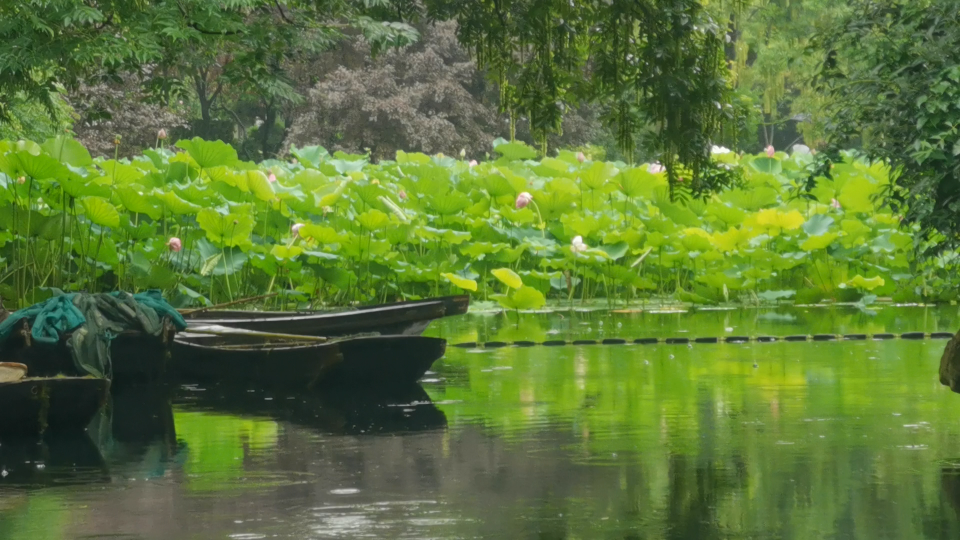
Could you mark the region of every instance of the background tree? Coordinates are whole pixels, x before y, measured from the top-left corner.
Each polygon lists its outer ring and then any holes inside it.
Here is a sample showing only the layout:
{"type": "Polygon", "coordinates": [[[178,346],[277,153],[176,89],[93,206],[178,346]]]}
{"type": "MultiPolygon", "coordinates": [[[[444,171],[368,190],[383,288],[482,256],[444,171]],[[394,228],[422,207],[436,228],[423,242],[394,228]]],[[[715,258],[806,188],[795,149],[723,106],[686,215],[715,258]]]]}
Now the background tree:
{"type": "MultiPolygon", "coordinates": [[[[950,0],[864,0],[856,2],[852,12],[833,29],[820,35],[819,44],[825,52],[817,88],[825,95],[827,141],[835,159],[840,148],[859,143],[869,157],[889,163],[894,187],[889,193],[890,201],[901,210],[907,221],[918,223],[924,234],[918,247],[925,253],[942,253],[960,246],[960,23],[960,3],[950,0]]],[[[823,171],[829,173],[829,161],[823,171]]]]}

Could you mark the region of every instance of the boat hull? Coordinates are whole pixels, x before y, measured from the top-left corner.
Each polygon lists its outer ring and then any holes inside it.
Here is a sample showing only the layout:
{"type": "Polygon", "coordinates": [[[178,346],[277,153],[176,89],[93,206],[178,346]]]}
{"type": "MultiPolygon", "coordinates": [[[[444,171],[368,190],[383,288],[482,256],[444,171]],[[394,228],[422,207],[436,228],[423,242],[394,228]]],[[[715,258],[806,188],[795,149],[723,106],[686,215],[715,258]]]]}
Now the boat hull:
{"type": "Polygon", "coordinates": [[[383,335],[420,335],[432,321],[444,317],[466,313],[469,306],[469,295],[460,295],[440,298],[363,307],[354,310],[335,312],[267,312],[245,311],[209,311],[187,316],[188,325],[210,324],[263,332],[276,332],[327,337],[345,336],[366,333],[377,333],[383,335]]]}
{"type": "Polygon", "coordinates": [[[349,338],[321,343],[296,342],[284,344],[268,343],[252,344],[243,337],[215,337],[186,334],[176,337],[171,358],[171,367],[181,382],[242,384],[246,387],[303,390],[348,386],[389,387],[415,383],[445,351],[446,343],[443,339],[418,336],[377,336],[349,338]]]}

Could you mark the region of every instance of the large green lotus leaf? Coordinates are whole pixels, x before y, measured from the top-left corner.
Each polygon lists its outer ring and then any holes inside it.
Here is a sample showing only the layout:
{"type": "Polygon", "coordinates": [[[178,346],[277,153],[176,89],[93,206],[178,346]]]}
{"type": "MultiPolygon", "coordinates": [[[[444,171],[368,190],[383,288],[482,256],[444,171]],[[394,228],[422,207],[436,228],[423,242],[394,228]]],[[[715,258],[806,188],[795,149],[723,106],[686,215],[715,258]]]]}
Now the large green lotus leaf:
{"type": "Polygon", "coordinates": [[[541,308],[546,302],[544,295],[534,287],[524,286],[512,293],[512,302],[515,309],[532,310],[541,308]]]}
{"type": "Polygon", "coordinates": [[[206,233],[207,237],[210,241],[228,246],[234,246],[244,243],[249,240],[254,228],[254,219],[252,215],[232,213],[223,214],[212,209],[204,208],[197,213],[197,223],[206,233]]]}
{"type": "Polygon", "coordinates": [[[720,195],[720,200],[731,203],[735,207],[753,212],[778,203],[778,192],[774,189],[770,187],[759,187],[747,190],[737,189],[728,191],[720,195]]]}
{"type": "Polygon", "coordinates": [[[597,248],[606,253],[611,260],[618,260],[624,257],[630,248],[626,242],[620,242],[622,243],[602,245],[597,248]]]}
{"type": "Polygon", "coordinates": [[[331,284],[342,290],[346,290],[352,287],[359,281],[356,275],[351,271],[336,267],[324,267],[316,270],[317,275],[326,282],[331,284]]]}
{"type": "Polygon", "coordinates": [[[551,171],[553,172],[547,176],[565,176],[571,171],[571,164],[560,159],[549,157],[545,157],[540,162],[540,167],[551,171]]]}
{"type": "Polygon", "coordinates": [[[302,148],[298,148],[292,145],[290,149],[290,153],[297,158],[301,165],[308,168],[317,168],[321,162],[329,157],[329,153],[326,149],[320,146],[309,146],[302,148]]]}
{"type": "Polygon", "coordinates": [[[875,204],[872,199],[879,193],[880,186],[863,177],[857,177],[849,181],[843,186],[837,199],[845,211],[869,213],[875,211],[875,204]]]}
{"type": "Polygon", "coordinates": [[[248,170],[239,174],[245,175],[248,189],[259,199],[266,202],[272,202],[276,197],[274,190],[266,174],[258,170],[248,170]]]}
{"type": "Polygon", "coordinates": [[[870,291],[885,285],[885,281],[882,277],[876,276],[868,279],[859,274],[845,284],[849,287],[853,287],[870,291]]]}
{"type": "Polygon", "coordinates": [[[145,175],[144,171],[138,168],[128,164],[120,163],[114,160],[109,160],[98,164],[103,171],[106,177],[110,178],[110,183],[114,185],[120,185],[132,183],[139,183],[141,178],[145,175]]]}
{"type": "Polygon", "coordinates": [[[119,213],[116,207],[104,198],[89,196],[80,199],[86,217],[92,222],[102,227],[108,227],[115,228],[119,227],[120,222],[119,213]]]}
{"type": "Polygon", "coordinates": [[[248,257],[247,253],[235,247],[222,249],[205,238],[201,238],[195,243],[200,256],[197,260],[198,264],[197,271],[203,273],[202,270],[207,270],[206,275],[231,275],[241,270],[247,261],[248,257]]]}
{"type": "Polygon", "coordinates": [[[381,207],[380,196],[387,197],[390,193],[381,185],[369,183],[353,182],[351,187],[353,192],[357,194],[361,200],[369,207],[381,207]]]}
{"type": "Polygon", "coordinates": [[[111,193],[110,187],[92,182],[89,179],[80,177],[72,174],[70,177],[59,180],[59,184],[65,193],[76,199],[86,196],[110,197],[111,193]]]}
{"type": "Polygon", "coordinates": [[[83,145],[72,138],[61,135],[54,138],[47,139],[41,147],[49,155],[61,163],[71,165],[77,167],[85,167],[91,165],[93,161],[88,151],[83,145]]]}
{"type": "Polygon", "coordinates": [[[296,173],[289,181],[292,185],[298,186],[302,191],[312,191],[330,183],[332,179],[323,174],[319,171],[314,169],[307,169],[296,173]]]}
{"type": "Polygon", "coordinates": [[[450,273],[442,273],[441,275],[451,283],[464,290],[477,291],[477,283],[475,280],[466,278],[450,273]]]}
{"type": "Polygon", "coordinates": [[[405,152],[399,149],[396,153],[396,162],[399,164],[406,164],[411,163],[421,165],[428,164],[432,161],[429,155],[417,152],[405,152]]]}
{"type": "Polygon", "coordinates": [[[548,192],[538,191],[534,195],[534,199],[540,212],[542,219],[548,222],[559,219],[565,213],[572,209],[577,199],[573,194],[563,191],[552,191],[548,192]]]}
{"type": "Polygon", "coordinates": [[[521,245],[515,248],[505,248],[491,255],[490,259],[493,260],[504,263],[513,263],[517,261],[526,250],[526,245],[521,245]]]}
{"type": "Polygon", "coordinates": [[[153,194],[163,205],[166,210],[170,213],[180,215],[195,214],[201,210],[201,207],[183,199],[173,192],[169,191],[156,190],[153,194]]]}
{"type": "Polygon", "coordinates": [[[37,155],[24,151],[16,152],[16,158],[22,171],[28,176],[36,180],[46,180],[50,179],[59,180],[69,177],[71,174],[69,170],[57,160],[46,155],[37,155]]]}
{"type": "Polygon", "coordinates": [[[456,190],[452,190],[442,195],[433,196],[428,199],[428,207],[440,215],[450,215],[458,213],[471,205],[472,201],[464,194],[456,190]]]}
{"type": "Polygon", "coordinates": [[[340,258],[338,255],[330,253],[317,251],[313,250],[304,250],[303,254],[320,260],[327,261],[339,260],[340,258]]]}
{"type": "Polygon", "coordinates": [[[700,225],[701,221],[691,210],[687,208],[674,203],[664,202],[657,205],[663,215],[675,223],[683,226],[694,227],[700,225]]]}
{"type": "Polygon", "coordinates": [[[390,244],[395,245],[405,244],[409,241],[412,234],[413,228],[410,224],[404,224],[402,225],[396,225],[387,228],[384,234],[385,238],[390,244]]]}
{"type": "Polygon", "coordinates": [[[834,223],[834,219],[831,217],[824,214],[817,214],[810,217],[802,226],[804,231],[810,236],[819,236],[825,234],[834,223]]]}
{"type": "Polygon", "coordinates": [[[837,233],[827,233],[819,236],[813,236],[803,241],[800,245],[801,249],[808,252],[828,247],[838,237],[837,233]]]}
{"type": "Polygon", "coordinates": [[[860,220],[858,219],[843,219],[840,224],[840,228],[847,236],[855,239],[856,238],[864,237],[871,232],[871,228],[860,220]]]}
{"type": "Polygon", "coordinates": [[[501,174],[495,172],[490,174],[485,175],[479,183],[492,197],[498,197],[506,195],[513,195],[517,193],[515,186],[507,178],[501,174]]]}
{"type": "Polygon", "coordinates": [[[270,254],[282,261],[295,260],[304,250],[299,246],[274,245],[270,250],[270,254]]]}
{"type": "Polygon", "coordinates": [[[312,191],[317,208],[330,207],[335,205],[351,182],[349,181],[334,181],[323,185],[312,191]]]}
{"type": "Polygon", "coordinates": [[[705,213],[718,219],[726,226],[735,226],[741,224],[744,220],[747,214],[745,211],[735,207],[728,203],[721,202],[718,200],[711,200],[707,205],[705,213]]]}
{"type": "Polygon", "coordinates": [[[494,142],[494,150],[498,153],[505,159],[509,161],[536,159],[538,152],[524,143],[519,141],[511,142],[498,142],[504,139],[499,139],[494,142]]]}
{"type": "Polygon", "coordinates": [[[568,236],[572,237],[577,235],[587,237],[600,230],[600,222],[595,216],[591,215],[575,213],[565,214],[559,219],[568,232],[568,236]]]}
{"type": "Polygon", "coordinates": [[[480,259],[489,254],[495,253],[505,248],[509,248],[509,244],[482,242],[474,242],[460,247],[460,252],[472,259],[480,259]]]}
{"type": "Polygon", "coordinates": [[[626,196],[631,198],[638,197],[651,198],[655,190],[659,188],[666,188],[668,185],[664,174],[652,174],[644,167],[635,167],[621,172],[614,179],[618,187],[626,196]]]}
{"type": "Polygon", "coordinates": [[[144,214],[155,220],[160,218],[162,211],[161,203],[154,197],[148,193],[144,193],[139,186],[118,186],[114,189],[126,210],[130,212],[144,214]]]}
{"type": "Polygon", "coordinates": [[[228,144],[222,141],[206,141],[198,137],[188,140],[181,140],[176,143],[176,146],[187,151],[190,156],[196,163],[200,167],[204,169],[212,167],[223,166],[231,166],[236,164],[239,160],[236,150],[228,144]]]}
{"type": "Polygon", "coordinates": [[[471,234],[465,231],[459,231],[448,229],[443,229],[441,237],[444,243],[455,245],[461,244],[470,240],[471,234]]]}
{"type": "Polygon", "coordinates": [[[611,163],[607,162],[594,162],[591,166],[580,172],[580,178],[583,188],[593,191],[603,188],[606,183],[618,173],[618,169],[611,163]]]}
{"type": "Polygon", "coordinates": [[[760,157],[753,159],[749,162],[751,167],[755,170],[762,173],[774,175],[778,174],[782,172],[782,166],[780,160],[774,158],[764,157],[760,157]]]}
{"type": "Polygon", "coordinates": [[[72,247],[73,251],[78,255],[84,254],[89,258],[109,268],[115,268],[120,262],[117,247],[113,239],[106,235],[102,239],[98,236],[94,237],[92,236],[82,243],[79,241],[74,241],[72,247]]]}
{"type": "Polygon", "coordinates": [[[300,228],[300,238],[312,238],[321,244],[335,244],[340,242],[340,233],[338,233],[336,229],[322,225],[315,225],[309,222],[300,228]]]}
{"type": "Polygon", "coordinates": [[[681,244],[686,250],[703,252],[711,250],[713,246],[710,235],[701,229],[697,228],[688,228],[685,232],[681,239],[681,244]]]}
{"type": "Polygon", "coordinates": [[[380,210],[374,209],[370,209],[356,217],[358,223],[367,231],[375,231],[386,227],[389,223],[389,216],[380,210]]]}

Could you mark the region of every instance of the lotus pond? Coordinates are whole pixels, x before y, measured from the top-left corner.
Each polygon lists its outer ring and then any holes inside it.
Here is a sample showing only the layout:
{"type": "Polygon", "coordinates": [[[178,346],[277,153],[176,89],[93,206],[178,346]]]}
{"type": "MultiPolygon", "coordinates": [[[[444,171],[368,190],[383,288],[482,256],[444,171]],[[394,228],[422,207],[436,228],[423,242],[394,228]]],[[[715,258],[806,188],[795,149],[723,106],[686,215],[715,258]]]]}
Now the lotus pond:
{"type": "Polygon", "coordinates": [[[160,288],[177,306],[206,305],[273,293],[270,308],[317,307],[439,295],[464,290],[508,308],[536,309],[548,300],[576,304],[603,297],[611,307],[658,299],[697,304],[769,304],[785,300],[808,304],[826,300],[869,302],[879,296],[904,302],[956,300],[956,252],[923,262],[914,258],[914,247],[939,240],[918,237],[882,201],[890,186],[887,168],[852,158],[834,165],[831,175],[808,182],[815,158],[805,151],[759,155],[715,154],[716,165],[738,179],[735,188],[694,199],[690,178],[670,189],[661,165],[602,162],[566,151],[542,158],[523,144],[496,140],[490,160],[478,164],[445,156],[398,152],[395,160],[370,163],[365,155],[332,154],[320,147],[292,148],[289,159],[250,163],[239,160],[234,149],[220,141],[186,140],[130,158],[94,158],[75,140],[59,137],[43,143],[0,141],[0,293],[10,306],[32,304],[60,291],[160,288]]]}
{"type": "MultiPolygon", "coordinates": [[[[418,387],[381,400],[273,395],[191,387],[113,395],[110,413],[92,425],[88,441],[50,441],[40,446],[0,444],[0,538],[91,538],[184,539],[232,538],[667,538],[688,540],[718,538],[954,539],[960,534],[960,397],[938,384],[936,371],[944,340],[694,345],[569,346],[472,350],[453,348],[418,387]]],[[[457,342],[687,335],[855,333],[955,331],[960,325],[960,307],[798,307],[677,313],[566,312],[511,315],[478,313],[432,325],[431,332],[457,342]]]]}

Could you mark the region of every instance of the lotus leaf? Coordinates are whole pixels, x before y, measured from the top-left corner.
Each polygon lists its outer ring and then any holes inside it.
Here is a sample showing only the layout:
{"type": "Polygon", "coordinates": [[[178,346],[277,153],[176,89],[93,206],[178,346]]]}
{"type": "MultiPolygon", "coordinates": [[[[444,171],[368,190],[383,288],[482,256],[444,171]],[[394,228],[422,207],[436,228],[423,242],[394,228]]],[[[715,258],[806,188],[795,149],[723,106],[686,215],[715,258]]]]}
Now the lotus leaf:
{"type": "Polygon", "coordinates": [[[491,271],[491,272],[496,278],[509,287],[513,289],[519,289],[524,285],[519,275],[509,268],[499,268],[491,271]]]}
{"type": "Polygon", "coordinates": [[[120,224],[119,212],[116,207],[104,198],[89,196],[81,199],[80,201],[85,211],[85,216],[92,222],[103,227],[117,228],[120,224]]]}
{"type": "Polygon", "coordinates": [[[236,150],[231,146],[221,141],[207,141],[196,137],[190,140],[182,140],[177,142],[176,146],[185,150],[197,165],[203,169],[220,166],[235,166],[239,160],[236,150]]]}
{"type": "Polygon", "coordinates": [[[864,278],[862,275],[858,274],[845,284],[849,287],[853,287],[870,291],[885,285],[885,280],[878,276],[870,278],[864,278]]]}
{"type": "Polygon", "coordinates": [[[41,147],[47,154],[65,165],[71,165],[77,167],[85,167],[91,165],[93,161],[88,151],[82,144],[71,138],[60,135],[54,138],[47,139],[41,147]]]}
{"type": "Polygon", "coordinates": [[[454,285],[462,289],[477,292],[477,282],[472,279],[463,278],[452,273],[443,273],[441,275],[454,285]]]}

